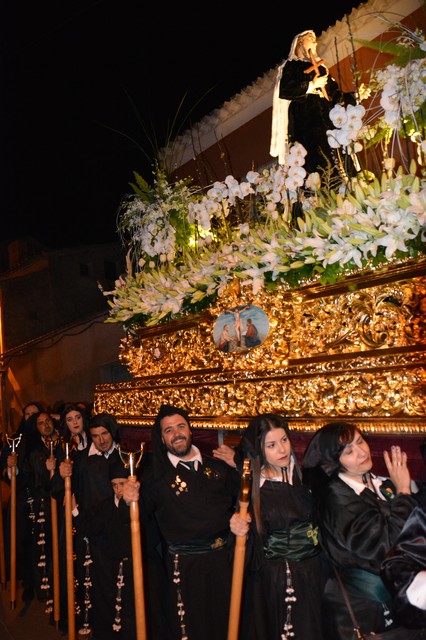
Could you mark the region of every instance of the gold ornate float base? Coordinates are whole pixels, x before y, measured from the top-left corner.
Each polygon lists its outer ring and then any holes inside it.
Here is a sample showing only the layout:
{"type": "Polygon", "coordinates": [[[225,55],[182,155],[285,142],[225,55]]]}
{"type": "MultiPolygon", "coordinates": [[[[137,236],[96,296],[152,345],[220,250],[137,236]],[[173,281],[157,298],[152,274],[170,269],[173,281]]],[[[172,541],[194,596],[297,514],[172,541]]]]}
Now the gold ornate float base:
{"type": "Polygon", "coordinates": [[[188,319],[127,334],[121,345],[119,357],[133,376],[133,380],[112,385],[100,384],[95,388],[95,411],[112,412],[122,424],[150,426],[162,402],[188,409],[194,428],[241,429],[254,414],[276,411],[287,416],[292,428],[310,431],[333,419],[354,420],[373,433],[393,433],[426,434],[426,260],[366,273],[359,273],[336,285],[307,285],[293,292],[280,287],[273,293],[263,292],[255,296],[231,287],[218,303],[207,312],[188,319]],[[244,351],[221,353],[213,340],[213,327],[219,315],[234,305],[259,306],[268,316],[269,333],[260,346],[244,351]]]}

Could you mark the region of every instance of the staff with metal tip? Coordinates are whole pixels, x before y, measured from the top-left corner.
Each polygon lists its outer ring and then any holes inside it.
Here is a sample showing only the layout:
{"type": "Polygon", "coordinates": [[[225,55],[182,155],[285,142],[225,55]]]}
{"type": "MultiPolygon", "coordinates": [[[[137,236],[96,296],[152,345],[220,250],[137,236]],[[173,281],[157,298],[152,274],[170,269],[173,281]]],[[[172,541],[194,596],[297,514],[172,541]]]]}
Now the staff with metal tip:
{"type": "MultiPolygon", "coordinates": [[[[73,541],[72,502],[71,476],[66,476],[64,480],[65,486],[65,521],[66,543],[66,558],[67,580],[68,629],[68,640],[75,640],[75,604],[74,581],[74,556],[73,541]]],[[[70,463],[70,452],[69,443],[65,443],[65,460],[70,463]]]]}
{"type": "MultiPolygon", "coordinates": [[[[55,498],[51,495],[51,519],[52,541],[53,582],[53,619],[55,624],[55,628],[59,629],[60,611],[60,596],[59,563],[59,544],[58,527],[57,502],[55,498]]],[[[50,453],[50,460],[52,464],[57,462],[53,451],[59,440],[50,439],[49,443],[50,453]]],[[[55,470],[54,465],[50,470],[50,478],[52,479],[55,470]]]]}
{"type": "Polygon", "coordinates": [[[16,591],[17,587],[16,580],[16,487],[17,449],[21,441],[22,434],[15,438],[6,436],[8,445],[11,447],[11,453],[8,459],[8,469],[10,469],[10,479],[11,483],[10,492],[11,517],[10,528],[10,608],[13,610],[16,604],[16,591]]]}
{"type": "MultiPolygon", "coordinates": [[[[233,566],[230,607],[228,633],[228,640],[237,640],[238,636],[242,594],[246,546],[247,534],[236,536],[233,566]]],[[[248,508],[250,503],[250,499],[252,480],[252,474],[250,466],[250,459],[246,458],[243,463],[243,469],[241,481],[241,490],[239,498],[239,515],[244,521],[248,522],[248,508]]]]}
{"type": "MultiPolygon", "coordinates": [[[[134,589],[137,640],[146,640],[146,626],[145,603],[143,575],[143,568],[141,542],[141,537],[139,511],[139,506],[138,501],[130,501],[130,508],[131,530],[132,552],[134,589]]],[[[117,446],[120,457],[125,467],[129,469],[130,473],[128,480],[135,483],[137,482],[137,477],[135,474],[135,470],[139,465],[143,455],[144,443],[140,443],[140,452],[124,452],[119,445],[117,446]]]]}

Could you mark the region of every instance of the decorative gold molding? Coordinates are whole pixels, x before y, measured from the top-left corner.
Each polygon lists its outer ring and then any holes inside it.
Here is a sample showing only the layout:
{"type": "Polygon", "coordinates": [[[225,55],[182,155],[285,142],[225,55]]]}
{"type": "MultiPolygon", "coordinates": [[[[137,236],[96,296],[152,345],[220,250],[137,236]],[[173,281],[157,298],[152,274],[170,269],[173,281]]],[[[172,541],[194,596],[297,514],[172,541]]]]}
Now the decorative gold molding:
{"type": "MultiPolygon", "coordinates": [[[[354,422],[361,428],[363,432],[372,435],[422,436],[426,435],[426,426],[409,420],[405,421],[403,420],[399,421],[383,419],[378,422],[373,422],[370,420],[355,419],[345,417],[345,421],[354,422]]],[[[250,418],[229,421],[217,419],[205,420],[191,417],[191,428],[199,430],[220,430],[227,434],[239,434],[248,425],[250,418]]],[[[313,433],[319,428],[327,423],[332,421],[332,419],[323,420],[313,419],[309,421],[305,420],[298,420],[290,419],[288,422],[290,430],[296,432],[309,433],[313,433]]],[[[133,418],[134,419],[122,417],[119,422],[124,426],[137,428],[150,429],[153,427],[153,417],[133,418]]]]}
{"type": "Polygon", "coordinates": [[[111,411],[122,423],[151,425],[161,403],[165,402],[186,408],[199,428],[239,429],[255,414],[265,412],[279,412],[285,414],[295,428],[309,431],[334,418],[364,422],[367,430],[376,433],[426,433],[426,357],[426,260],[349,277],[343,282],[331,286],[309,285],[293,292],[279,288],[273,293],[262,292],[255,296],[231,287],[216,304],[203,314],[164,326],[142,329],[123,338],[119,356],[135,379],[114,385],[97,385],[95,392],[95,411],[111,411]],[[262,345],[241,353],[222,353],[215,345],[212,332],[217,316],[236,303],[258,305],[268,316],[270,331],[262,345]]]}

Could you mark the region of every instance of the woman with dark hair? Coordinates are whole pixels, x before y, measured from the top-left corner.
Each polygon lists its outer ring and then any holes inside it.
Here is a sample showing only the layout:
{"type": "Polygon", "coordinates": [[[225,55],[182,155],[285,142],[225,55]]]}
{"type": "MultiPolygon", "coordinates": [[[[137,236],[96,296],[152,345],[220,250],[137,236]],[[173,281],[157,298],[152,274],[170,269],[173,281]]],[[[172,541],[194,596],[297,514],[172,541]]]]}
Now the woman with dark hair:
{"type": "Polygon", "coordinates": [[[70,443],[75,450],[84,450],[91,443],[89,426],[90,422],[90,417],[80,403],[68,403],[62,408],[60,422],[61,434],[65,443],[70,443]]]}
{"type": "Polygon", "coordinates": [[[232,516],[230,522],[231,531],[237,535],[244,535],[248,532],[247,549],[247,561],[241,622],[240,637],[245,640],[263,640],[295,638],[306,640],[321,640],[321,599],[324,583],[322,558],[312,514],[312,497],[310,491],[303,485],[301,471],[292,446],[288,424],[282,416],[273,414],[262,414],[253,419],[244,432],[235,457],[237,467],[241,467],[243,459],[248,457],[251,461],[252,479],[251,512],[248,524],[237,512],[232,516]]]}
{"type": "Polygon", "coordinates": [[[67,556],[64,503],[65,493],[64,481],[59,472],[59,463],[65,460],[65,445],[69,444],[69,456],[71,460],[75,460],[76,456],[82,451],[86,450],[91,444],[90,429],[89,431],[90,419],[80,402],[68,402],[63,405],[60,414],[60,423],[61,445],[56,447],[55,454],[58,460],[57,470],[51,481],[51,489],[58,506],[58,526],[60,534],[59,544],[60,552],[60,615],[59,628],[63,631],[67,630],[68,618],[67,575],[66,568],[67,556]]]}
{"type": "MultiPolygon", "coordinates": [[[[372,471],[373,464],[369,446],[361,432],[354,424],[343,422],[329,423],[318,430],[309,443],[303,461],[304,476],[308,479],[313,489],[319,516],[320,544],[339,573],[360,626],[362,633],[381,632],[395,625],[390,596],[380,576],[380,566],[396,540],[412,510],[425,498],[424,486],[420,489],[411,479],[406,453],[398,446],[392,446],[390,452],[384,451],[384,459],[390,478],[377,476],[372,471]]],[[[328,640],[352,640],[355,632],[336,575],[330,575],[326,585],[324,610],[325,636],[328,640]]]]}

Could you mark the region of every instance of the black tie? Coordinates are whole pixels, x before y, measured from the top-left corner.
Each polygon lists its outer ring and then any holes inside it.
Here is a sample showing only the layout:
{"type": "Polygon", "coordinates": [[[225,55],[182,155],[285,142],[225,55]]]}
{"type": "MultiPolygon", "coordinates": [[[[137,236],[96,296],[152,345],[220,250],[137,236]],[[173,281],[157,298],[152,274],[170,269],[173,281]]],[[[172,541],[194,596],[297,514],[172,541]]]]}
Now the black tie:
{"type": "Polygon", "coordinates": [[[186,469],[196,473],[197,471],[195,464],[195,461],[180,461],[179,465],[180,464],[186,468],[186,469]]]}

